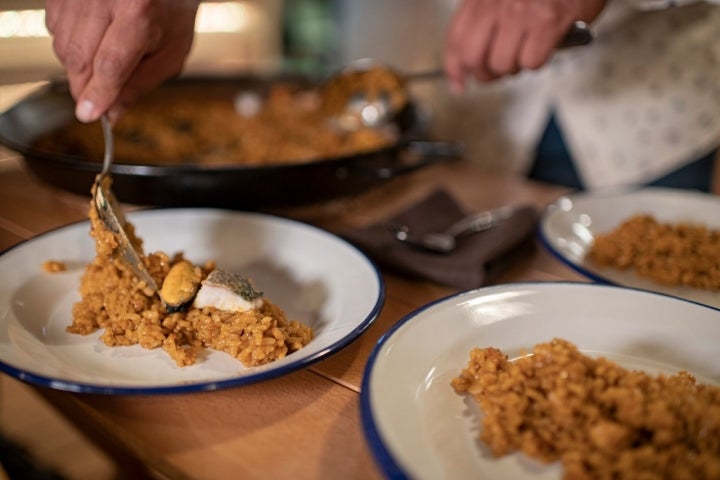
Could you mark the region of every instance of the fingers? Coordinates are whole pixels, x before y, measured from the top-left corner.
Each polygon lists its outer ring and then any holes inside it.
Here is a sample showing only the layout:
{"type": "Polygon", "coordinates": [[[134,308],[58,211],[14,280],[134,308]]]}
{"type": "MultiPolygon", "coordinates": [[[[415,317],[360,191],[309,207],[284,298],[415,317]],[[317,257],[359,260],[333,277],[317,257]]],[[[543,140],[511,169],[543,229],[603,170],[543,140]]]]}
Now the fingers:
{"type": "Polygon", "coordinates": [[[458,92],[464,90],[466,78],[471,77],[480,82],[487,82],[497,78],[497,74],[488,67],[488,59],[497,27],[497,21],[494,15],[488,15],[487,0],[465,0],[455,17],[447,38],[445,53],[445,69],[454,91],[458,92]]]}
{"type": "Polygon", "coordinates": [[[158,86],[164,81],[180,72],[183,64],[182,59],[165,51],[144,58],[124,84],[120,93],[108,110],[108,118],[114,123],[125,111],[129,106],[133,104],[143,95],[158,86]]]}
{"type": "Polygon", "coordinates": [[[556,47],[578,14],[566,0],[463,0],[449,24],[445,48],[445,70],[453,90],[460,91],[464,88],[466,77],[472,77],[481,83],[517,73],[522,70],[539,68],[550,59],[556,47]]]}
{"type": "Polygon", "coordinates": [[[66,70],[71,92],[76,99],[92,74],[92,65],[95,52],[102,39],[104,31],[110,21],[108,12],[101,4],[95,1],[70,0],[66,1],[48,2],[46,22],[50,31],[54,32],[53,41],[53,48],[58,58],[66,70]]]}
{"type": "Polygon", "coordinates": [[[547,63],[550,59],[555,50],[556,46],[560,43],[566,30],[562,31],[555,30],[551,31],[536,27],[527,32],[525,41],[522,48],[518,52],[518,63],[521,69],[526,69],[533,70],[538,69],[547,63]]]}
{"type": "Polygon", "coordinates": [[[519,9],[520,3],[514,2],[507,2],[499,11],[495,31],[489,43],[486,61],[484,68],[493,74],[495,78],[506,75],[516,74],[523,66],[520,61],[527,34],[527,22],[523,17],[523,12],[519,9]]]}
{"type": "Polygon", "coordinates": [[[153,31],[147,18],[131,12],[116,16],[114,21],[108,26],[97,49],[93,60],[90,77],[83,87],[77,98],[76,116],[80,121],[89,122],[96,120],[116,102],[126,83],[142,60],[144,56],[156,49],[158,44],[157,31],[153,31]]]}
{"type": "MultiPolygon", "coordinates": [[[[171,15],[165,17],[172,21],[166,22],[162,31],[162,35],[153,37],[149,44],[157,46],[146,52],[122,86],[121,90],[108,112],[108,116],[112,119],[119,117],[123,111],[135,102],[139,97],[153,89],[166,80],[176,75],[181,71],[192,45],[194,34],[195,16],[198,2],[192,1],[171,0],[174,8],[171,15]]],[[[149,23],[147,33],[148,39],[157,30],[153,28],[154,23],[149,23]]]]}
{"type": "Polygon", "coordinates": [[[522,69],[537,69],[547,63],[564,36],[569,30],[574,20],[574,15],[563,7],[563,3],[549,4],[543,8],[535,8],[533,14],[534,21],[526,26],[527,40],[517,55],[522,69]]]}
{"type": "Polygon", "coordinates": [[[57,26],[62,10],[62,2],[57,0],[46,0],[45,7],[45,22],[47,30],[53,35],[57,32],[57,26]]]}
{"type": "Polygon", "coordinates": [[[199,1],[194,0],[70,0],[46,0],[46,24],[53,37],[53,47],[58,58],[66,69],[72,95],[76,100],[76,116],[80,121],[89,122],[96,120],[104,113],[116,118],[125,108],[143,94],[179,72],[190,49],[194,33],[194,23],[199,1]]]}
{"type": "Polygon", "coordinates": [[[457,92],[464,90],[466,72],[480,61],[475,57],[482,54],[483,35],[489,38],[488,26],[480,25],[475,29],[477,15],[474,11],[477,5],[476,0],[463,0],[452,19],[446,36],[444,56],[444,68],[452,89],[457,92]],[[477,35],[472,34],[477,31],[477,35]]]}

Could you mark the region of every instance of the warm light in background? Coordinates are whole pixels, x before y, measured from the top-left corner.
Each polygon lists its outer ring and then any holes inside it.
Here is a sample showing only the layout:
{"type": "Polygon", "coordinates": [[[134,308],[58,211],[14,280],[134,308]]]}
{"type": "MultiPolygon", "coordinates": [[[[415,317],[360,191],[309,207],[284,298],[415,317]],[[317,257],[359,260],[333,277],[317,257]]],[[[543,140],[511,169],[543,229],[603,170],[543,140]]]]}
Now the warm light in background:
{"type": "Polygon", "coordinates": [[[223,32],[239,32],[247,29],[250,17],[247,4],[243,2],[224,2],[222,3],[205,3],[201,4],[199,9],[195,28],[196,32],[204,33],[223,32]]]}
{"type": "Polygon", "coordinates": [[[44,10],[23,10],[21,11],[8,11],[0,12],[0,38],[18,38],[39,37],[48,36],[48,32],[45,27],[44,14],[44,10]]]}
{"type": "MultiPolygon", "coordinates": [[[[192,49],[185,64],[184,74],[230,74],[241,71],[255,70],[272,71],[282,63],[282,30],[283,0],[230,0],[220,1],[204,0],[200,5],[195,25],[196,34],[192,49]]],[[[13,1],[13,10],[0,10],[0,86],[63,77],[64,71],[53,51],[52,41],[45,27],[44,9],[38,6],[39,0],[28,1],[28,6],[23,8],[25,0],[13,1]]]]}
{"type": "MultiPolygon", "coordinates": [[[[202,3],[198,11],[195,29],[198,33],[240,32],[247,28],[250,17],[247,6],[244,2],[221,2],[219,3],[202,3]]],[[[18,11],[8,11],[0,12],[0,38],[20,38],[45,37],[49,35],[45,27],[45,19],[44,10],[22,10],[18,11]]]]}

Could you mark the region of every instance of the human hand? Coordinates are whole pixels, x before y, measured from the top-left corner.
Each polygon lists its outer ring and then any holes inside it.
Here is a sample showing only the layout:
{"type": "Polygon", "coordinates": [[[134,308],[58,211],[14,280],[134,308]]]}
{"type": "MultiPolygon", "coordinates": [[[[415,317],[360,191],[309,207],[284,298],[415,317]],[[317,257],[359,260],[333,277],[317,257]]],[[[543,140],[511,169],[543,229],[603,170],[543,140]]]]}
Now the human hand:
{"type": "Polygon", "coordinates": [[[180,72],[192,45],[195,20],[199,0],[46,0],[46,25],[53,38],[53,50],[66,70],[71,93],[76,101],[76,116],[80,121],[89,122],[96,120],[105,112],[113,122],[139,97],[180,72]]]}
{"type": "Polygon", "coordinates": [[[576,21],[590,22],[596,18],[605,6],[607,0],[463,0],[453,16],[449,25],[445,45],[445,70],[452,89],[458,91],[464,90],[466,77],[472,77],[482,83],[517,73],[523,69],[538,69],[547,62],[558,44],[576,21]]]}

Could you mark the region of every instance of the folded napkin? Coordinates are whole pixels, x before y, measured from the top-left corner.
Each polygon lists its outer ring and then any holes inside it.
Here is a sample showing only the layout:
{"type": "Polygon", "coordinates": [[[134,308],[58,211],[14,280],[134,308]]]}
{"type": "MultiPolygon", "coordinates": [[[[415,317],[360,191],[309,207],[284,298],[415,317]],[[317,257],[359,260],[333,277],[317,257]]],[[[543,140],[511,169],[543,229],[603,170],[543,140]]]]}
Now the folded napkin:
{"type": "Polygon", "coordinates": [[[510,217],[491,229],[461,237],[455,250],[446,254],[427,251],[402,242],[397,239],[392,225],[406,225],[412,232],[421,233],[444,230],[467,214],[447,192],[439,189],[411,207],[387,219],[369,226],[343,231],[341,235],[362,250],[382,267],[404,275],[433,281],[445,285],[465,290],[483,286],[496,271],[494,267],[503,264],[509,254],[519,249],[534,232],[538,218],[537,211],[532,206],[520,206],[510,217]]]}

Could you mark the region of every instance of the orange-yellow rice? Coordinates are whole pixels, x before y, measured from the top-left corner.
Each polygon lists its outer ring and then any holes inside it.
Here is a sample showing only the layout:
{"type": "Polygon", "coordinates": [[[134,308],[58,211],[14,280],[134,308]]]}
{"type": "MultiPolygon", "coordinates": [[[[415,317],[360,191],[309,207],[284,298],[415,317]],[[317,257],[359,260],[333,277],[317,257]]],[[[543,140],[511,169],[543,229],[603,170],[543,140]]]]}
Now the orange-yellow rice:
{"type": "Polygon", "coordinates": [[[542,462],[561,461],[563,468],[563,479],[653,480],[668,479],[687,480],[720,479],[720,387],[698,384],[693,376],[684,371],[671,376],[659,375],[654,377],[643,372],[627,370],[604,358],[591,358],[581,353],[574,344],[562,339],[536,345],[531,354],[512,361],[497,348],[477,348],[472,351],[466,368],[451,382],[456,392],[472,394],[483,413],[481,438],[497,457],[518,451],[542,462]]]}
{"type": "MultiPolygon", "coordinates": [[[[103,328],[101,339],[108,347],[138,345],[148,349],[161,348],[180,366],[194,365],[206,347],[224,352],[239,360],[246,366],[262,365],[284,357],[306,345],[313,337],[313,329],[297,321],[288,320],[283,310],[265,298],[261,308],[238,312],[221,311],[211,307],[199,309],[191,307],[185,312],[168,314],[159,297],[139,280],[124,262],[115,255],[118,244],[113,234],[104,227],[92,206],[90,210],[91,236],[95,239],[96,256],[85,269],[80,288],[81,300],[74,305],[72,324],[67,327],[68,332],[86,335],[103,328]]],[[[182,254],[171,256],[163,252],[155,252],[143,256],[146,267],[159,286],[172,266],[184,258],[182,254]]],[[[142,252],[142,240],[135,235],[134,227],[129,221],[125,228],[132,243],[142,252]]],[[[207,262],[202,268],[204,279],[214,268],[214,262],[207,262]]]]}

